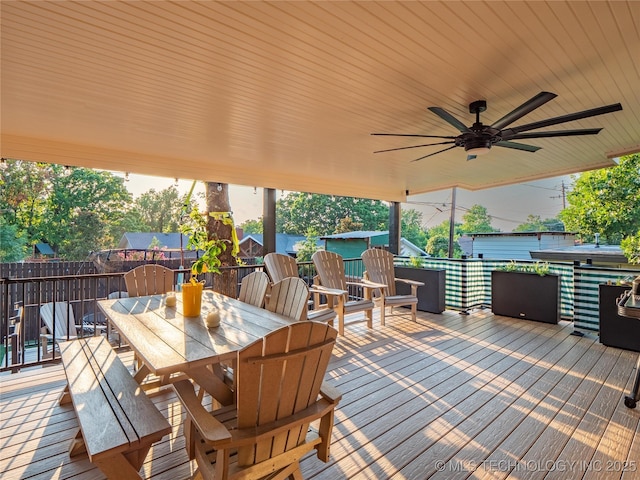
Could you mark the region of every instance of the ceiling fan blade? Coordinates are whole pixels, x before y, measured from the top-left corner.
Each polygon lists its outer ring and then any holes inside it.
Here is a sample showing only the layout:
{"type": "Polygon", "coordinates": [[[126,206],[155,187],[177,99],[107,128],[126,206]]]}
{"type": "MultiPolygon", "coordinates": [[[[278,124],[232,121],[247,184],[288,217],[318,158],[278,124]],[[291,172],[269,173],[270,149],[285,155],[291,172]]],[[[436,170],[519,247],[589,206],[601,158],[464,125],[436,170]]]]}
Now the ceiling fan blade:
{"type": "Polygon", "coordinates": [[[372,152],[375,153],[380,153],[394,151],[407,149],[423,147],[430,146],[439,145],[452,144],[456,142],[452,141],[448,141],[446,142],[439,142],[437,143],[418,145],[401,147],[376,151],[372,152]]]}
{"type": "Polygon", "coordinates": [[[451,149],[456,148],[456,144],[452,146],[439,151],[423,156],[413,160],[411,160],[411,162],[415,162],[434,155],[438,154],[451,149]]]}
{"type": "Polygon", "coordinates": [[[548,92],[541,92],[530,99],[491,125],[491,127],[496,129],[501,130],[512,123],[524,116],[556,97],[556,94],[548,92]]]}
{"type": "Polygon", "coordinates": [[[507,130],[502,133],[512,138],[514,134],[546,127],[562,123],[590,117],[604,114],[622,110],[621,103],[609,105],[562,116],[552,118],[545,120],[507,129],[507,130]]]}
{"type": "Polygon", "coordinates": [[[509,135],[501,137],[506,140],[527,139],[557,137],[571,136],[594,135],[599,133],[603,128],[595,128],[593,129],[579,129],[571,130],[553,131],[537,132],[519,133],[509,136],[509,135]]]}
{"type": "Polygon", "coordinates": [[[385,133],[371,133],[371,135],[378,136],[388,136],[411,137],[431,138],[442,139],[454,139],[457,137],[453,136],[435,136],[431,135],[413,134],[405,134],[385,133]]]}
{"type": "Polygon", "coordinates": [[[501,141],[494,144],[496,146],[531,152],[534,152],[541,149],[541,147],[527,145],[514,142],[506,141],[501,141]]]}
{"type": "Polygon", "coordinates": [[[465,133],[470,132],[469,128],[465,125],[459,120],[445,110],[439,107],[428,107],[428,111],[429,110],[437,115],[448,123],[455,127],[461,132],[465,133]]]}

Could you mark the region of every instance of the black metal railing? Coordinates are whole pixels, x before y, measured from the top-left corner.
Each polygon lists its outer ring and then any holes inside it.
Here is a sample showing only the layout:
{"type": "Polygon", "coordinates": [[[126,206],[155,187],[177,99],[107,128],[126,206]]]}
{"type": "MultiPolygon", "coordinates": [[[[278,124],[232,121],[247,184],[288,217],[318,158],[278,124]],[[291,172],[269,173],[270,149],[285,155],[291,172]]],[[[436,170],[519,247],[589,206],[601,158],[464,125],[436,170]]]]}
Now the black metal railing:
{"type": "MultiPolygon", "coordinates": [[[[57,360],[57,353],[54,348],[50,358],[44,358],[41,346],[42,334],[41,305],[51,302],[67,302],[73,310],[78,337],[105,333],[106,320],[97,306],[97,300],[122,295],[126,290],[123,278],[124,272],[113,273],[71,274],[26,278],[0,278],[0,371],[15,371],[25,366],[36,365],[57,360]],[[22,323],[16,328],[18,320],[22,323]]],[[[638,275],[639,271],[610,268],[600,268],[586,265],[551,264],[551,271],[561,276],[561,318],[573,320],[576,328],[598,330],[598,284],[619,281],[622,277],[638,275]]],[[[424,268],[446,270],[446,308],[461,311],[491,306],[490,272],[507,264],[507,260],[427,258],[424,263],[424,268]]],[[[233,271],[233,275],[216,275],[208,273],[198,277],[204,279],[206,287],[236,296],[243,277],[254,271],[264,269],[262,264],[224,268],[233,271]],[[233,278],[234,285],[222,284],[233,278]]],[[[364,273],[361,258],[345,259],[345,272],[348,279],[360,279],[364,273]]],[[[299,262],[299,274],[310,286],[313,282],[316,272],[312,262],[299,262]]],[[[175,285],[191,278],[189,270],[175,270],[175,285]]],[[[358,298],[362,293],[356,289],[348,293],[353,298],[358,298]]],[[[407,258],[397,257],[397,264],[406,263],[407,258]]]]}

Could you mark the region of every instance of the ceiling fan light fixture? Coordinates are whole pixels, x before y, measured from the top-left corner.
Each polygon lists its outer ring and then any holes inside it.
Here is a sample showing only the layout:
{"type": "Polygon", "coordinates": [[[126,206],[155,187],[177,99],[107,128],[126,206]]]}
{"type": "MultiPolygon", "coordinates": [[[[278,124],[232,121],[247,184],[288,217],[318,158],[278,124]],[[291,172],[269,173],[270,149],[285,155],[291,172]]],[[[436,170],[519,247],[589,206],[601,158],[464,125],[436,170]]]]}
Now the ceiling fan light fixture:
{"type": "Polygon", "coordinates": [[[489,152],[491,147],[492,143],[490,138],[478,138],[473,140],[465,142],[465,150],[468,155],[473,155],[477,156],[479,155],[483,155],[489,152]]]}

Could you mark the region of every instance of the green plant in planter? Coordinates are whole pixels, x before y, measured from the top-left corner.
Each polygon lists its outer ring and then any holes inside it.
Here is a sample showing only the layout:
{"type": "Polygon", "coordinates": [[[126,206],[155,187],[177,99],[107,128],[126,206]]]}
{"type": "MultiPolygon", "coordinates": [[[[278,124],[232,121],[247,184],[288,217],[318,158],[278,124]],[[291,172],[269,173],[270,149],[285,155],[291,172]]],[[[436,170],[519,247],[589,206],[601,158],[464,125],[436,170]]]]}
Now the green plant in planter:
{"type": "Polygon", "coordinates": [[[534,273],[541,276],[548,275],[550,272],[550,264],[547,262],[542,262],[538,261],[532,265],[527,265],[519,264],[513,260],[508,263],[508,264],[498,270],[509,272],[515,272],[534,273]]]}
{"type": "Polygon", "coordinates": [[[189,214],[189,222],[181,226],[180,231],[189,237],[186,248],[190,250],[201,251],[202,255],[195,261],[191,264],[191,274],[195,275],[208,272],[220,273],[219,267],[221,266],[220,254],[226,250],[227,246],[227,241],[220,239],[209,239],[206,228],[206,217],[200,214],[196,207],[189,214]]]}
{"type": "Polygon", "coordinates": [[[408,266],[412,268],[424,268],[424,261],[423,257],[419,256],[410,256],[409,259],[408,266]]]}

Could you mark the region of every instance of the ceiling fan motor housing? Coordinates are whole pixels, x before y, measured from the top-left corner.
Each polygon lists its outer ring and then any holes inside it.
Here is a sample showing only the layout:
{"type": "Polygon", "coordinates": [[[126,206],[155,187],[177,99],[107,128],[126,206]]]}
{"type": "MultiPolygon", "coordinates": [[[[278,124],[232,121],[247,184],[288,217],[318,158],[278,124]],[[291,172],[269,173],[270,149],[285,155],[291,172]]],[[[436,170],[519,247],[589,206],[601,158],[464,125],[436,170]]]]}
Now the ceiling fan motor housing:
{"type": "Polygon", "coordinates": [[[466,152],[472,149],[484,148],[490,149],[494,142],[494,140],[490,134],[483,133],[478,135],[474,134],[468,135],[462,135],[463,138],[461,142],[463,145],[466,152]]]}

